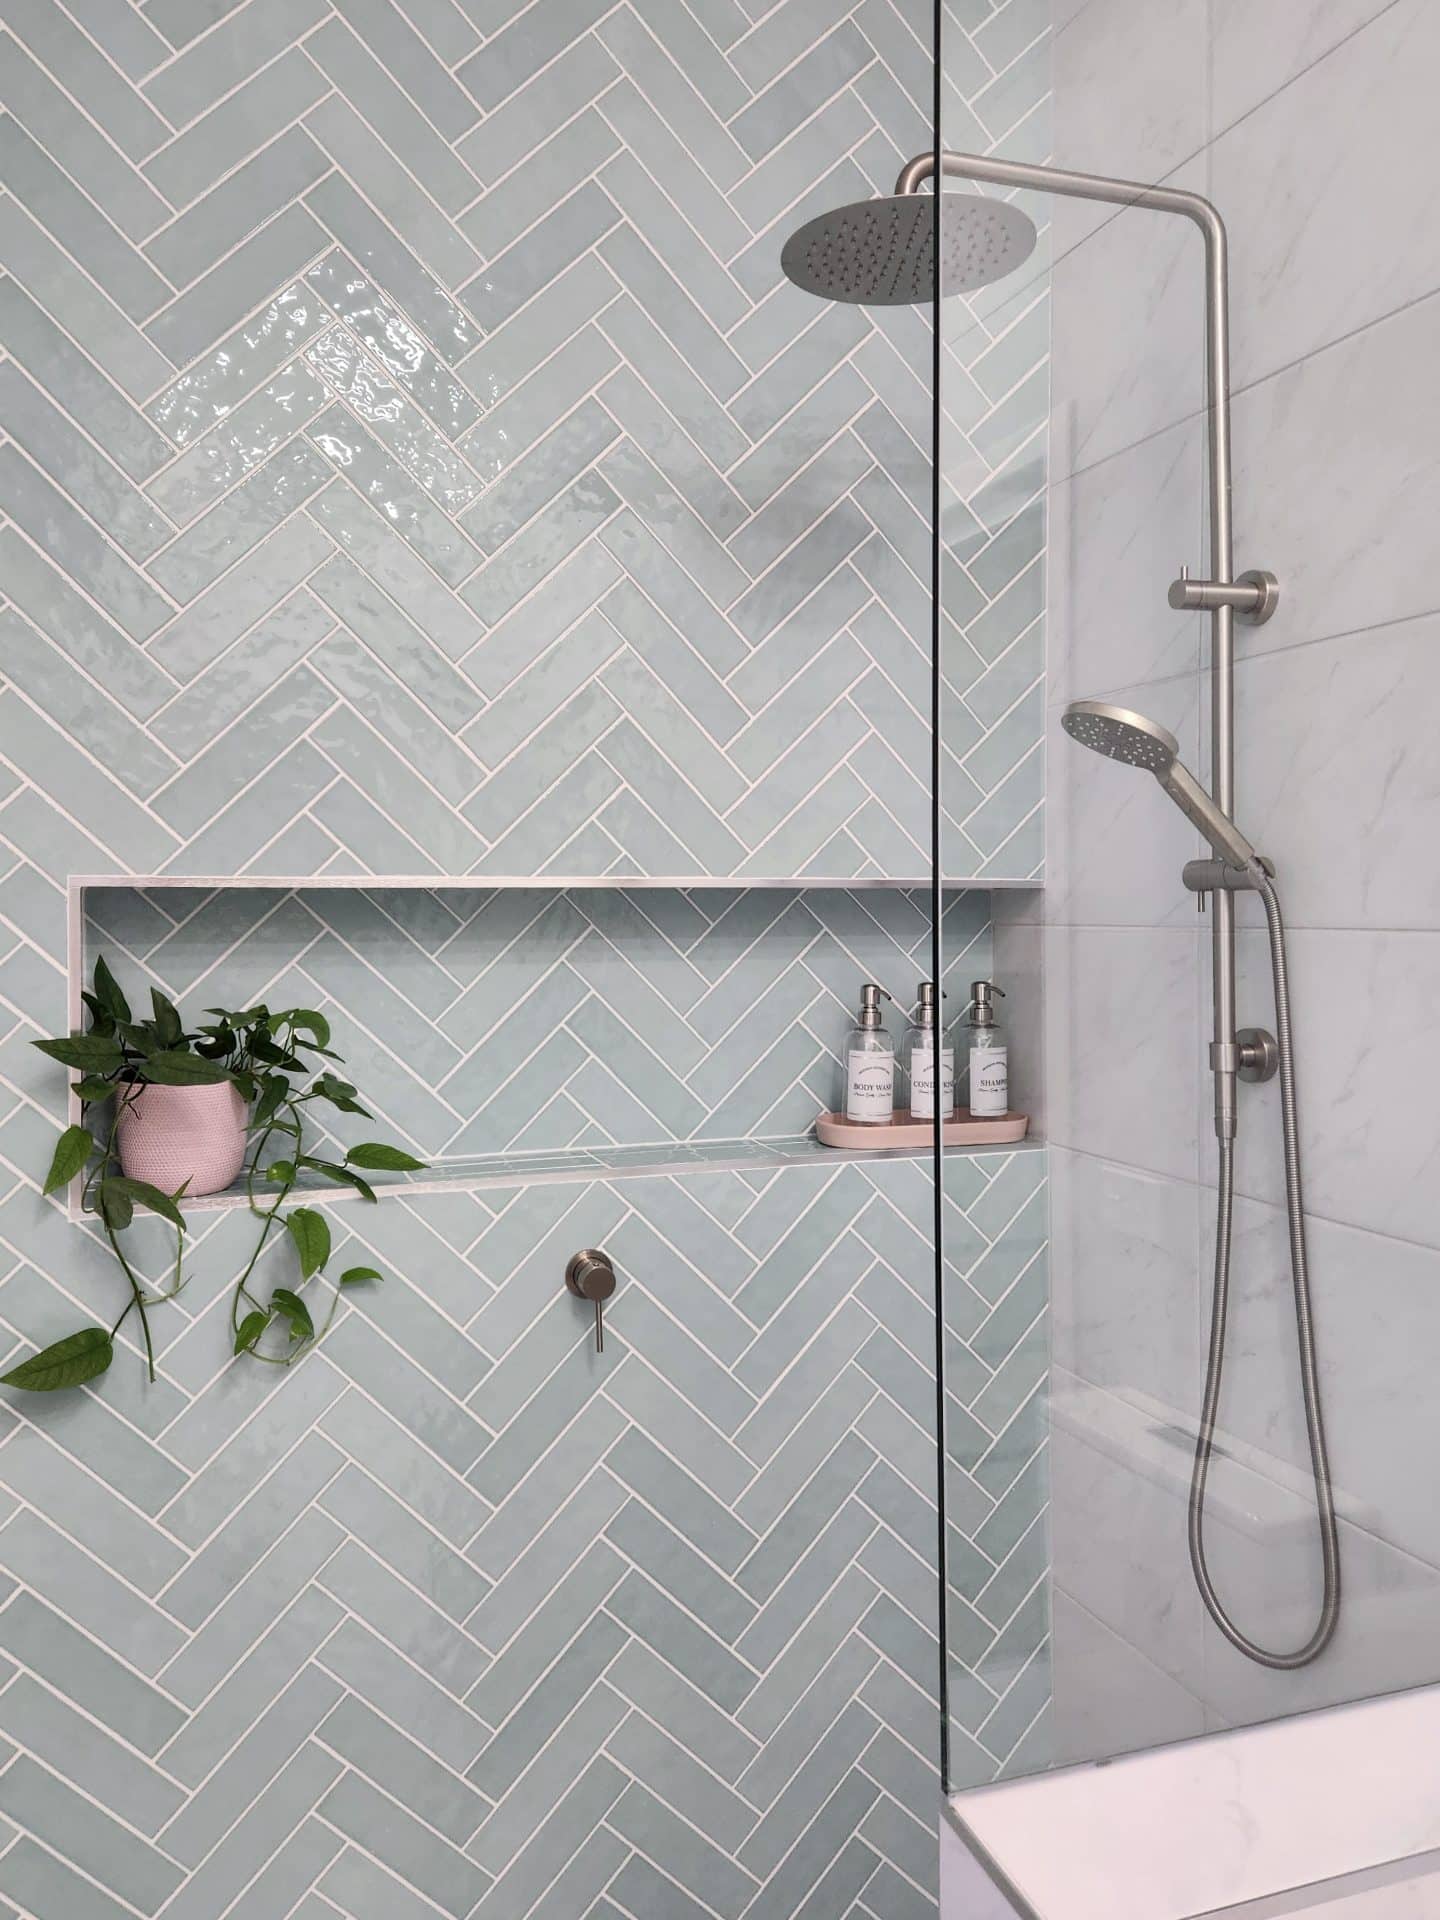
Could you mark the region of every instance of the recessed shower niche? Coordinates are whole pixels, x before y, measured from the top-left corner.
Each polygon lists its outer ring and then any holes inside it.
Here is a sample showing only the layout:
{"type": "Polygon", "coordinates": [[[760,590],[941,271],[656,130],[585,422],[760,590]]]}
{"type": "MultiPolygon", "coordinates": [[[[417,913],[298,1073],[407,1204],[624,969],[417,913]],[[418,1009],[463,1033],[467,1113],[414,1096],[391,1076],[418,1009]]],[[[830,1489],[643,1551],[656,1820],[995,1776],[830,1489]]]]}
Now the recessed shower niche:
{"type": "MultiPolygon", "coordinates": [[[[830,1153],[811,1138],[816,1114],[835,1105],[840,1048],[863,980],[882,983],[902,1014],[931,968],[931,896],[906,885],[815,886],[515,885],[358,879],[195,881],[168,878],[75,880],[71,892],[71,1019],[81,1025],[80,985],[101,952],[134,1001],[156,985],[188,1015],[211,1005],[307,1005],[322,1012],[377,1121],[431,1166],[405,1185],[588,1177],[624,1170],[780,1164],[830,1153]]],[[[991,971],[990,902],[987,892],[957,888],[944,894],[943,936],[948,978],[966,981],[991,971]]]]}

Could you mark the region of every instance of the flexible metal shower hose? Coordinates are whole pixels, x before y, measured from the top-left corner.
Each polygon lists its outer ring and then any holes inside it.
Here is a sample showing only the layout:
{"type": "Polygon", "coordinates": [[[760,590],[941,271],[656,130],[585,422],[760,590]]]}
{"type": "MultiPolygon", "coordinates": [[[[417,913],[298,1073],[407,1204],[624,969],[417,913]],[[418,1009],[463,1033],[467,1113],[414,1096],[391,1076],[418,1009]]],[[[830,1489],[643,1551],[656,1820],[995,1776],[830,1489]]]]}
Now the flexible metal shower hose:
{"type": "Polygon", "coordinates": [[[1249,1639],[1227,1613],[1209,1573],[1204,1544],[1205,1501],[1223,1373],[1229,1300],[1234,1188],[1234,1142],[1223,1138],[1219,1144],[1218,1212],[1212,1313],[1206,1377],[1189,1498],[1188,1544],[1194,1576],[1207,1611],[1226,1639],[1251,1660],[1274,1670],[1296,1670],[1309,1664],[1327,1648],[1339,1619],[1341,1584],[1339,1546],[1318,1373],[1303,1207],[1289,986],[1283,921],[1276,887],[1267,879],[1260,888],[1267,920],[1276,1012],[1287,1214],[1303,1400],[1323,1567],[1323,1594],[1317,1626],[1304,1644],[1291,1652],[1274,1652],[1249,1639]]]}

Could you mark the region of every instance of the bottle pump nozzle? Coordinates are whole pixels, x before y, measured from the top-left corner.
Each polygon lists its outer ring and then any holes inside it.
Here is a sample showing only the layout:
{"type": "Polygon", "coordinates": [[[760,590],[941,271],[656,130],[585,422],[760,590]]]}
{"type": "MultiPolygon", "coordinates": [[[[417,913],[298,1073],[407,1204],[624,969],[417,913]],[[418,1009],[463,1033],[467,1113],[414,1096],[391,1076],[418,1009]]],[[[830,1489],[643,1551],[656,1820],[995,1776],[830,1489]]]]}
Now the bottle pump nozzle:
{"type": "MultiPolygon", "coordinates": [[[[936,1005],[936,991],[933,983],[927,981],[919,984],[917,991],[916,1025],[925,1029],[933,1028],[936,1023],[937,1012],[936,1005]]],[[[947,997],[942,990],[940,998],[947,997]]]]}
{"type": "Polygon", "coordinates": [[[893,997],[875,982],[862,985],[860,1014],[858,1024],[861,1029],[877,1029],[883,1024],[879,1002],[880,997],[890,1001],[893,997]]]}
{"type": "Polygon", "coordinates": [[[989,981],[983,980],[971,983],[971,999],[967,1011],[972,1011],[970,1025],[980,1027],[994,1026],[996,1016],[991,995],[996,994],[1006,998],[1004,990],[989,981]]]}

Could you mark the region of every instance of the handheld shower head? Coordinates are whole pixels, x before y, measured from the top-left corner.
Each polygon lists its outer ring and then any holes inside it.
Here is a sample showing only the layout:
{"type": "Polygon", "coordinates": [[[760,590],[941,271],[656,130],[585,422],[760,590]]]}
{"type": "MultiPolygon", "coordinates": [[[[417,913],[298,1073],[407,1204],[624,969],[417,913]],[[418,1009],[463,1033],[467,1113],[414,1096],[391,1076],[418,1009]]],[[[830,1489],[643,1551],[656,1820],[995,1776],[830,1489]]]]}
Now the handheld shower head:
{"type": "Polygon", "coordinates": [[[1062,717],[1062,727],[1078,744],[1128,765],[1141,767],[1162,778],[1178,760],[1179,746],[1175,737],[1159,724],[1129,710],[1095,701],[1071,702],[1062,717]]]}
{"type": "Polygon", "coordinates": [[[1135,712],[1103,702],[1084,700],[1070,703],[1061,718],[1065,732],[1078,743],[1116,761],[1149,770],[1226,864],[1258,874],[1261,870],[1257,852],[1179,759],[1177,739],[1159,724],[1135,712]]]}

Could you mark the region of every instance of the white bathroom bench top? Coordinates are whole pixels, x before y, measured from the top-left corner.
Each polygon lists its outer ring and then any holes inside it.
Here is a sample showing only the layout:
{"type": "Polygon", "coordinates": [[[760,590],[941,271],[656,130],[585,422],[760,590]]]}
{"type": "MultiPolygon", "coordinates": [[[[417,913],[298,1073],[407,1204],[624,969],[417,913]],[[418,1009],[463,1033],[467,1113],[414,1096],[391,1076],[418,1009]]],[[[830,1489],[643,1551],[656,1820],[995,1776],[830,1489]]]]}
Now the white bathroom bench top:
{"type": "MultiPolygon", "coordinates": [[[[948,1804],[948,1819],[1035,1920],[1190,1920],[1335,1879],[1440,1849],[1440,1687],[1431,1686],[957,1794],[948,1804]]],[[[1270,1907],[1271,1913],[1307,1911],[1304,1902],[1270,1907]]]]}

